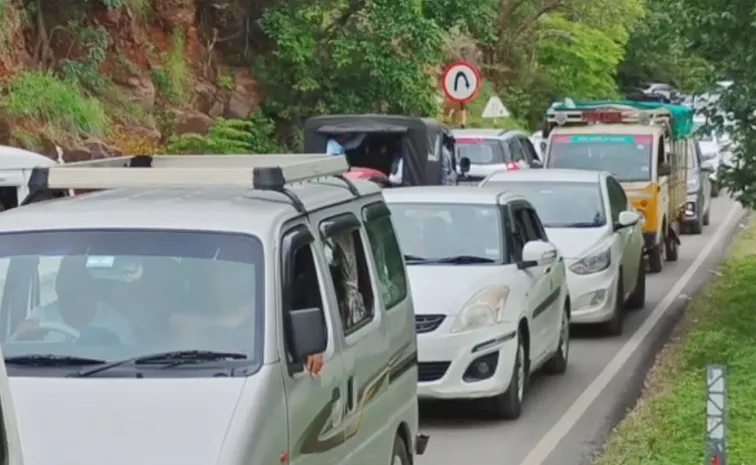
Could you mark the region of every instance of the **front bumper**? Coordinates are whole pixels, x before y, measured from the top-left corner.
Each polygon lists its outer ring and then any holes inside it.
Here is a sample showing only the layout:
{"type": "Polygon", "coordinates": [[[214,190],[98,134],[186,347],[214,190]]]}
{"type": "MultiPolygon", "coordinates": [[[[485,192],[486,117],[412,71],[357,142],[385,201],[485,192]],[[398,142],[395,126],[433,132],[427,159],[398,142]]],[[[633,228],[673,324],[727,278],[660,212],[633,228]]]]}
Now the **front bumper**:
{"type": "Polygon", "coordinates": [[[492,397],[506,392],[509,387],[514,367],[517,344],[517,329],[510,323],[498,324],[476,330],[454,333],[449,332],[456,315],[449,315],[435,331],[418,334],[418,357],[419,363],[418,398],[423,399],[471,399],[492,397]],[[485,363],[490,369],[484,374],[480,369],[485,363]]]}
{"type": "Polygon", "coordinates": [[[576,324],[586,324],[601,323],[611,319],[614,311],[618,276],[618,270],[614,267],[610,267],[602,272],[586,275],[578,275],[568,270],[566,278],[572,300],[571,323],[576,324]]]}
{"type": "Polygon", "coordinates": [[[701,215],[700,208],[699,196],[696,192],[695,194],[688,194],[684,205],[682,219],[682,223],[694,223],[698,220],[701,215]]]}

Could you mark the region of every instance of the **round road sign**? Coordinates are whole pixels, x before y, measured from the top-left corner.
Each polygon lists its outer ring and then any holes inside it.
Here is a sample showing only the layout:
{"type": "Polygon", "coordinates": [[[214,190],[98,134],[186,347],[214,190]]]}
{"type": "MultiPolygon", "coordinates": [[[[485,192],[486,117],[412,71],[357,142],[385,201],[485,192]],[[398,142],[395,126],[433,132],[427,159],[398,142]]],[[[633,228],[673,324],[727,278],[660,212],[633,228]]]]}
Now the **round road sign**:
{"type": "Polygon", "coordinates": [[[463,104],[472,100],[477,96],[481,86],[481,78],[477,68],[466,62],[458,62],[449,66],[445,71],[442,78],[442,83],[443,91],[450,100],[463,104]]]}

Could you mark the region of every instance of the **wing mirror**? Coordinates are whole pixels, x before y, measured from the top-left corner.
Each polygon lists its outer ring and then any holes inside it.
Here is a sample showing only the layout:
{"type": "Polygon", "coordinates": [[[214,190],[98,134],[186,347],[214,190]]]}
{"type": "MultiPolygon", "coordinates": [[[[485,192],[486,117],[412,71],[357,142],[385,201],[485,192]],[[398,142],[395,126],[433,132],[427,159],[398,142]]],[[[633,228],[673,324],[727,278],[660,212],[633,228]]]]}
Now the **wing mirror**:
{"type": "Polygon", "coordinates": [[[620,212],[618,220],[615,224],[614,227],[615,230],[619,230],[625,228],[630,227],[640,222],[641,218],[641,214],[637,212],[629,211],[620,212]]]}
{"type": "Polygon", "coordinates": [[[540,266],[549,266],[556,262],[558,254],[556,247],[548,242],[538,240],[526,243],[522,252],[522,260],[517,264],[518,268],[522,270],[533,267],[540,266]]]}
{"type": "Polygon", "coordinates": [[[470,170],[471,166],[471,162],[469,158],[467,157],[462,157],[460,160],[459,164],[460,168],[460,171],[462,175],[466,175],[470,170]]]}
{"type": "Polygon", "coordinates": [[[542,153],[545,153],[547,148],[547,144],[546,141],[541,141],[539,144],[540,148],[542,153]]]}
{"type": "MultiPolygon", "coordinates": [[[[657,175],[660,176],[667,176],[671,175],[671,166],[667,163],[662,163],[658,165],[657,175]]],[[[675,155],[671,154],[669,155],[672,157],[675,155]]]]}
{"type": "Polygon", "coordinates": [[[297,363],[305,361],[308,356],[325,352],[327,345],[327,329],[323,310],[319,308],[309,308],[290,311],[291,344],[292,342],[291,354],[297,363]]]}

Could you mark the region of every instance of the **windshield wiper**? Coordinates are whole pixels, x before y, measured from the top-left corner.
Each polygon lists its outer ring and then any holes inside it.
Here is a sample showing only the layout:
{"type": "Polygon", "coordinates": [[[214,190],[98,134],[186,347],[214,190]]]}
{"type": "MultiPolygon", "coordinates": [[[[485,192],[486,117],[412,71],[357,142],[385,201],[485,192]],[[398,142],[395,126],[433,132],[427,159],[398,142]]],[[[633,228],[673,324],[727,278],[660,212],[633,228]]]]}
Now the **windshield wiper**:
{"type": "Polygon", "coordinates": [[[464,264],[496,263],[496,260],[486,257],[477,256],[469,255],[461,255],[457,256],[449,257],[433,260],[434,263],[464,264]]]}
{"type": "Polygon", "coordinates": [[[78,371],[73,377],[86,377],[113,368],[128,364],[167,364],[165,368],[186,364],[207,362],[223,360],[240,360],[249,358],[246,354],[234,352],[227,352],[203,350],[186,350],[182,351],[172,351],[152,354],[105,363],[99,366],[78,371]]]}
{"type": "Polygon", "coordinates": [[[406,262],[425,262],[430,260],[428,259],[423,257],[412,255],[404,255],[404,258],[406,262]]]}
{"type": "Polygon", "coordinates": [[[32,354],[28,355],[5,357],[5,364],[32,366],[44,366],[48,367],[65,366],[69,366],[92,365],[106,363],[105,360],[90,358],[73,356],[50,354],[32,354]]]}
{"type": "Polygon", "coordinates": [[[592,228],[601,226],[599,222],[576,222],[574,223],[569,223],[562,225],[558,226],[560,227],[567,228],[592,228]]]}

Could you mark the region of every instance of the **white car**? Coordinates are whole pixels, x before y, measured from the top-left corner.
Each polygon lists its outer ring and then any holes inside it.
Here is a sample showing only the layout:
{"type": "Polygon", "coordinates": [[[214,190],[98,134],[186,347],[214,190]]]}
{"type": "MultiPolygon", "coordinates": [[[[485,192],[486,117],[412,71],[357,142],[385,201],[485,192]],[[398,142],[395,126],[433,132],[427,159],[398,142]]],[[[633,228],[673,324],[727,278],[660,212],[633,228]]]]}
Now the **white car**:
{"type": "Polygon", "coordinates": [[[609,334],[616,335],[621,334],[624,309],[641,309],[645,303],[645,267],[643,256],[642,215],[634,210],[619,182],[608,173],[583,170],[555,169],[495,173],[482,182],[480,186],[501,188],[525,196],[535,207],[543,221],[548,237],[564,254],[567,267],[567,279],[571,301],[572,323],[602,323],[609,334]]]}
{"type": "Polygon", "coordinates": [[[534,207],[521,196],[504,192],[500,189],[471,186],[425,186],[383,190],[406,262],[415,311],[418,340],[419,377],[418,396],[422,399],[480,399],[486,401],[498,416],[511,419],[519,417],[528,379],[531,373],[542,367],[549,373],[562,374],[567,370],[570,309],[563,259],[554,245],[546,241],[546,236],[534,207]]]}

